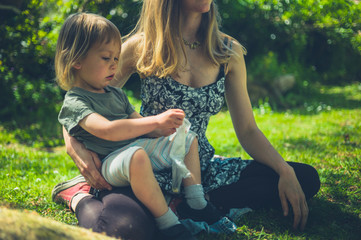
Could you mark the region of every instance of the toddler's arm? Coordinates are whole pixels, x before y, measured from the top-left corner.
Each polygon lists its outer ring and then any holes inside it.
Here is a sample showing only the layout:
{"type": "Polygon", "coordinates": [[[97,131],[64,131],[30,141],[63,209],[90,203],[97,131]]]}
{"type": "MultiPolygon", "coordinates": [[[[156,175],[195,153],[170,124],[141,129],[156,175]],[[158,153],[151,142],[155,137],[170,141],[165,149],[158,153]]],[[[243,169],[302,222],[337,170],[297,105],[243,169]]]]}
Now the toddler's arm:
{"type": "MultiPolygon", "coordinates": [[[[145,137],[154,138],[165,136],[168,136],[176,132],[176,128],[158,128],[149,133],[144,135],[145,137]]],[[[130,115],[130,118],[142,118],[143,116],[139,114],[139,113],[135,111],[134,113],[130,115]]]]}
{"type": "Polygon", "coordinates": [[[143,135],[147,134],[157,129],[160,129],[165,131],[171,129],[171,131],[176,128],[182,125],[185,115],[183,111],[179,109],[171,109],[163,113],[153,116],[146,117],[142,117],[138,114],[134,113],[132,114],[130,119],[122,119],[110,121],[104,117],[99,114],[95,113],[90,114],[80,121],[79,124],[82,128],[95,136],[106,140],[113,141],[118,141],[125,140],[137,137],[143,135]],[[136,117],[140,116],[140,118],[136,117]]]}

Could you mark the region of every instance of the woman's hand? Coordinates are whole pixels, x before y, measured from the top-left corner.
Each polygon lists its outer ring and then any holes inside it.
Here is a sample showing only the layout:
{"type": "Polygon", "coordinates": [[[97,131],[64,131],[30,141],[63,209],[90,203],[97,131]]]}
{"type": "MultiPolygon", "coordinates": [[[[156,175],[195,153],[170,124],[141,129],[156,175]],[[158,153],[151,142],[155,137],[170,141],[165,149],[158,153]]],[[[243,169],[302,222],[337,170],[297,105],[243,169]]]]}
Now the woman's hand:
{"type": "Polygon", "coordinates": [[[104,179],[100,173],[101,166],[101,162],[97,154],[85,148],[85,146],[79,142],[73,137],[72,138],[63,127],[63,134],[65,142],[67,152],[70,156],[78,168],[80,172],[84,177],[89,184],[94,188],[99,190],[106,189],[111,190],[112,188],[110,184],[104,179]]]}
{"type": "Polygon", "coordinates": [[[290,203],[293,211],[294,217],[294,221],[293,225],[294,229],[298,228],[303,231],[307,222],[308,216],[309,211],[306,199],[303,191],[298,181],[293,169],[290,166],[290,170],[280,175],[278,187],[279,189],[279,194],[284,215],[287,216],[289,212],[289,207],[288,203],[290,203]]]}

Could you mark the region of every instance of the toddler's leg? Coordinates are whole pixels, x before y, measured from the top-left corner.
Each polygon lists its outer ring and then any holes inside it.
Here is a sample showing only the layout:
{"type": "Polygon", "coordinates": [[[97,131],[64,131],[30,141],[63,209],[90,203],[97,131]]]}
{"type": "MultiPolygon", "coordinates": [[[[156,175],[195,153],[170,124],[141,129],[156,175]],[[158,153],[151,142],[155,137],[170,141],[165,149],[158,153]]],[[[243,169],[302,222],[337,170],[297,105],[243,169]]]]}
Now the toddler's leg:
{"type": "Polygon", "coordinates": [[[201,183],[201,176],[200,163],[198,151],[198,145],[197,138],[194,138],[189,150],[185,157],[184,162],[186,166],[190,172],[191,176],[187,178],[183,179],[183,184],[185,193],[185,197],[188,204],[191,208],[196,209],[201,209],[205,208],[207,204],[201,183]]]}
{"type": "Polygon", "coordinates": [[[160,188],[158,183],[155,178],[149,158],[147,154],[143,149],[139,149],[132,156],[129,168],[129,172],[130,184],[133,191],[136,197],[148,208],[155,218],[156,222],[160,229],[165,229],[180,223],[177,216],[171,211],[170,211],[163,194],[160,188]]]}
{"type": "MultiPolygon", "coordinates": [[[[130,185],[135,195],[149,210],[155,218],[162,216],[167,213],[168,207],[158,183],[155,178],[149,157],[148,155],[141,146],[128,146],[115,151],[107,156],[102,165],[102,174],[109,183],[114,186],[121,187],[130,185]]],[[[176,220],[177,224],[178,219],[174,216],[176,220]]],[[[171,224],[175,221],[170,221],[171,224]]]]}
{"type": "Polygon", "coordinates": [[[179,221],[177,216],[168,207],[162,192],[157,181],[156,181],[151,164],[150,160],[147,154],[143,149],[139,149],[132,156],[129,168],[130,185],[136,197],[148,208],[155,218],[155,220],[160,230],[160,235],[156,239],[174,239],[195,240],[190,233],[179,221]]]}
{"type": "Polygon", "coordinates": [[[194,139],[187,154],[185,156],[184,162],[187,168],[190,172],[191,173],[191,177],[190,177],[183,179],[183,184],[185,187],[188,186],[197,184],[201,184],[201,173],[199,156],[198,149],[198,143],[197,138],[194,138],[194,139]]]}
{"type": "Polygon", "coordinates": [[[177,208],[178,214],[183,218],[190,218],[196,221],[204,221],[209,224],[213,224],[219,220],[223,217],[219,211],[209,202],[206,201],[205,196],[201,182],[201,177],[200,162],[198,152],[198,142],[196,137],[192,143],[188,152],[185,157],[184,162],[191,174],[191,177],[183,179],[185,197],[186,201],[181,203],[177,208]]]}
{"type": "Polygon", "coordinates": [[[157,181],[156,181],[151,165],[150,160],[147,154],[143,149],[139,149],[132,156],[129,168],[129,178],[131,187],[134,193],[139,200],[150,210],[154,217],[158,217],[164,215],[168,211],[168,207],[162,192],[157,181]]]}

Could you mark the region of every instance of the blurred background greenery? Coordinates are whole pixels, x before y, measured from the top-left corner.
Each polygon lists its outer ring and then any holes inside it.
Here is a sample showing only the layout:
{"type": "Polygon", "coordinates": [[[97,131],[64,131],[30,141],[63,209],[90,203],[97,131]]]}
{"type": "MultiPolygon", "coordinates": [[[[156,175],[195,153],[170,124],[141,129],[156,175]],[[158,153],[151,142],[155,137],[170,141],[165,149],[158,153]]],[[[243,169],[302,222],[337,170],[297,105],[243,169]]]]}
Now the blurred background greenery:
{"type": "MultiPolygon", "coordinates": [[[[216,0],[222,21],[221,30],[236,38],[248,51],[246,58],[248,68],[249,88],[251,99],[254,105],[269,103],[273,109],[283,109],[296,108],[304,105],[304,100],[314,92],[318,85],[345,85],[361,81],[361,7],[358,0],[297,0],[216,0]]],[[[37,142],[42,142],[49,147],[61,144],[61,129],[57,121],[57,115],[64,93],[55,83],[53,62],[57,36],[62,23],[69,14],[84,11],[96,13],[106,17],[116,24],[123,35],[127,34],[133,27],[138,17],[141,4],[141,0],[78,0],[68,1],[50,0],[46,1],[32,0],[1,0],[0,8],[0,124],[12,129],[28,128],[30,142],[34,140],[32,136],[41,129],[42,134],[38,136],[37,142]]],[[[139,86],[135,74],[125,87],[129,93],[137,97],[139,86]]],[[[20,138],[26,141],[28,137],[22,132],[20,138]]]]}

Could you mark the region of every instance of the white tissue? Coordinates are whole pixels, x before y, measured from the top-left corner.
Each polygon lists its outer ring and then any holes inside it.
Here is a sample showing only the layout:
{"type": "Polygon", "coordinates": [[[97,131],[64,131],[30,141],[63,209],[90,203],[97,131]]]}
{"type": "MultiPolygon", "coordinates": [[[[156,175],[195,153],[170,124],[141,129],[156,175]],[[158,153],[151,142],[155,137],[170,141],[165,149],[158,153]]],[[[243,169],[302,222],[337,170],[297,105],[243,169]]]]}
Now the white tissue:
{"type": "Polygon", "coordinates": [[[191,123],[186,119],[184,119],[183,124],[178,128],[177,128],[175,133],[169,136],[169,141],[173,141],[172,147],[170,151],[170,156],[172,160],[172,191],[176,193],[180,192],[180,187],[183,179],[192,176],[184,163],[184,160],[186,148],[186,137],[191,125],[191,123]]]}

